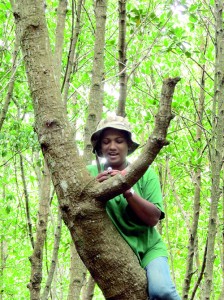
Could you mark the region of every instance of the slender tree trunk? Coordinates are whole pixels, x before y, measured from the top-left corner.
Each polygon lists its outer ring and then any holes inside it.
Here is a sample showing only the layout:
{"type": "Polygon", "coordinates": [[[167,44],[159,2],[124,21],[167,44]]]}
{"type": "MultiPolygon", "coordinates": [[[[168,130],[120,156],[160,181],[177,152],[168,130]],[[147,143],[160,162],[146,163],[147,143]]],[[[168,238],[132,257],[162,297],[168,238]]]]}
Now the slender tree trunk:
{"type": "Polygon", "coordinates": [[[125,107],[127,92],[127,79],[126,64],[127,60],[126,53],[126,41],[125,43],[126,35],[126,0],[118,0],[119,21],[119,38],[118,43],[119,63],[118,61],[119,69],[119,83],[120,87],[119,94],[119,98],[117,111],[117,115],[119,115],[125,117],[125,107]]]}
{"type": "Polygon", "coordinates": [[[41,297],[41,300],[46,300],[48,299],[48,295],[50,290],[53,279],[58,258],[58,253],[60,242],[61,234],[61,230],[62,222],[61,213],[59,207],[58,208],[57,225],[55,231],[55,237],[53,251],[51,262],[50,270],[49,271],[48,276],[45,287],[43,293],[41,297]]]}
{"type": "MultiPolygon", "coordinates": [[[[220,300],[224,299],[224,225],[222,222],[221,229],[222,227],[221,234],[221,240],[222,242],[220,246],[221,248],[221,260],[222,276],[222,289],[220,294],[219,299],[220,300]]],[[[222,191],[222,205],[223,209],[222,210],[222,219],[220,220],[224,220],[224,173],[222,179],[223,184],[222,191]]]]}
{"type": "Polygon", "coordinates": [[[72,241],[71,244],[70,249],[71,253],[70,273],[70,279],[69,290],[67,300],[79,300],[80,298],[80,293],[84,285],[86,276],[87,269],[81,260],[78,254],[74,244],[72,241]]]}
{"type": "Polygon", "coordinates": [[[215,45],[216,52],[215,73],[215,84],[212,127],[212,142],[210,146],[211,148],[211,174],[212,178],[211,195],[211,201],[208,231],[208,242],[205,273],[204,292],[203,299],[207,300],[210,299],[212,288],[213,268],[215,257],[214,251],[216,232],[217,234],[217,209],[221,193],[220,180],[221,169],[223,168],[224,150],[224,138],[223,134],[224,130],[224,59],[224,35],[223,12],[223,0],[217,0],[215,3],[216,32],[215,45]]]}
{"type": "MultiPolygon", "coordinates": [[[[1,232],[0,239],[0,300],[3,300],[4,296],[4,269],[6,268],[7,252],[7,245],[4,234],[2,233],[1,232]]],[[[4,184],[1,186],[2,190],[2,195],[1,193],[2,199],[5,199],[6,195],[5,190],[5,184],[4,184]]],[[[5,167],[3,170],[3,174],[4,172],[5,167]]]]}
{"type": "Polygon", "coordinates": [[[83,0],[78,0],[77,3],[77,9],[75,9],[74,4],[75,6],[75,1],[73,0],[72,3],[72,23],[71,36],[70,49],[69,49],[67,65],[62,87],[63,93],[63,99],[66,106],[68,99],[68,94],[70,83],[72,72],[74,65],[74,63],[75,51],[80,31],[80,27],[82,6],[83,0]]]}
{"type": "Polygon", "coordinates": [[[55,59],[56,75],[58,79],[59,81],[61,77],[61,68],[62,56],[64,40],[64,36],[65,22],[67,10],[67,0],[60,0],[57,8],[57,22],[56,33],[55,48],[54,55],[55,59]]]}
{"type": "Polygon", "coordinates": [[[93,298],[94,294],[95,282],[93,278],[91,277],[93,276],[89,276],[87,283],[87,285],[82,297],[82,300],[91,300],[93,298]]]}
{"type": "Polygon", "coordinates": [[[16,71],[17,67],[16,62],[17,64],[17,58],[19,50],[19,44],[20,42],[17,35],[15,39],[15,43],[14,50],[12,60],[12,68],[11,75],[8,87],[8,90],[5,101],[3,105],[2,109],[0,113],[0,132],[3,125],[4,121],[5,120],[9,105],[12,97],[14,85],[16,71]]]}
{"type": "MultiPolygon", "coordinates": [[[[193,267],[194,256],[196,256],[198,251],[197,244],[197,237],[198,223],[200,211],[200,204],[201,182],[201,164],[199,163],[196,172],[193,171],[192,179],[195,187],[194,194],[193,218],[193,221],[190,230],[189,234],[188,249],[188,254],[187,261],[186,270],[183,288],[182,295],[182,299],[188,299],[191,281],[192,276],[194,272],[193,267]]],[[[198,124],[196,132],[196,140],[195,138],[196,143],[202,145],[200,142],[202,137],[202,130],[203,122],[202,124],[204,108],[205,90],[205,64],[202,68],[202,74],[201,78],[200,89],[199,104],[197,110],[197,118],[196,123],[198,124]]],[[[197,146],[197,152],[200,153],[202,152],[201,146],[197,146]]],[[[195,106],[196,108],[196,103],[195,106]]]]}
{"type": "Polygon", "coordinates": [[[90,141],[91,135],[95,129],[102,116],[103,100],[103,90],[104,86],[103,82],[104,78],[104,58],[105,36],[106,17],[107,7],[107,0],[95,0],[95,9],[96,25],[95,36],[94,53],[92,75],[92,80],[89,97],[88,117],[87,118],[85,129],[84,146],[85,144],[84,153],[84,157],[87,163],[91,163],[92,157],[92,147],[90,141]]]}
{"type": "MultiPolygon", "coordinates": [[[[87,164],[91,164],[92,158],[92,147],[90,142],[90,138],[102,116],[103,104],[103,90],[104,86],[103,82],[104,78],[104,58],[105,36],[106,20],[107,4],[107,0],[100,1],[96,0],[94,9],[95,13],[96,23],[95,38],[94,51],[94,55],[92,73],[92,80],[89,97],[88,115],[85,127],[84,148],[84,158],[87,164]]],[[[91,284],[95,281],[93,279],[87,282],[89,294],[91,294],[90,289],[94,290],[95,284],[91,284]],[[90,286],[88,284],[91,283],[90,286]]]]}
{"type": "Polygon", "coordinates": [[[0,242],[0,300],[3,300],[4,296],[4,269],[6,268],[7,252],[7,244],[5,240],[3,235],[1,235],[0,238],[1,239],[0,242]]]}
{"type": "Polygon", "coordinates": [[[34,248],[34,244],[33,229],[32,223],[30,215],[29,200],[29,199],[26,182],[23,163],[23,158],[21,154],[20,155],[20,166],[22,181],[23,185],[23,189],[25,200],[26,213],[27,223],[28,231],[30,240],[32,247],[33,248],[34,248]]]}
{"type": "Polygon", "coordinates": [[[42,276],[42,267],[43,251],[44,243],[46,238],[47,226],[49,210],[50,188],[50,174],[46,164],[45,165],[42,180],[40,192],[40,197],[39,206],[38,213],[39,211],[36,238],[36,239],[32,256],[30,257],[31,267],[31,273],[30,282],[27,287],[30,289],[30,300],[40,300],[40,295],[42,276]]]}

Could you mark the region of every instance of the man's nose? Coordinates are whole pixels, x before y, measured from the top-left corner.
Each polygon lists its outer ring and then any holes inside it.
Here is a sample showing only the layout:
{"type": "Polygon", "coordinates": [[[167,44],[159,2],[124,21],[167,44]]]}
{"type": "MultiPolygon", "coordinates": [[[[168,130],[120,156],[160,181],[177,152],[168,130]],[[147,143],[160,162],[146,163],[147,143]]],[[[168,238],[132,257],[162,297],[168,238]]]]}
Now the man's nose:
{"type": "Polygon", "coordinates": [[[115,141],[111,141],[110,145],[110,149],[115,149],[116,147],[116,142],[115,141]]]}

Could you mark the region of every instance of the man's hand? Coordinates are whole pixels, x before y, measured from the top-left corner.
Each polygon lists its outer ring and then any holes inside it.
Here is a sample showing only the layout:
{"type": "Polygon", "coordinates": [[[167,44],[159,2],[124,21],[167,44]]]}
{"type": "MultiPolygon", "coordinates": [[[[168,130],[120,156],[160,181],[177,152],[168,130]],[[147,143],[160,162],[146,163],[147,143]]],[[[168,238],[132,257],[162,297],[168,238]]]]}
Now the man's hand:
{"type": "Polygon", "coordinates": [[[110,170],[106,170],[96,176],[96,178],[98,182],[102,182],[106,180],[111,177],[116,176],[114,175],[120,174],[124,176],[126,174],[126,170],[125,169],[121,171],[119,170],[112,169],[110,170]]]}

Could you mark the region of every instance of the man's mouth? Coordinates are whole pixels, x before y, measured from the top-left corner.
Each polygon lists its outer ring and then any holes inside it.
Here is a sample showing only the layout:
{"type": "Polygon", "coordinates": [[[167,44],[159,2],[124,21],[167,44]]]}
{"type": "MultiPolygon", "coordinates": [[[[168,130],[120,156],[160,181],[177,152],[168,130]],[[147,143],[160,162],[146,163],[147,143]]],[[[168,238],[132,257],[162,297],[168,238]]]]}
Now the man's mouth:
{"type": "Polygon", "coordinates": [[[114,158],[118,156],[118,153],[108,153],[108,157],[114,158]]]}

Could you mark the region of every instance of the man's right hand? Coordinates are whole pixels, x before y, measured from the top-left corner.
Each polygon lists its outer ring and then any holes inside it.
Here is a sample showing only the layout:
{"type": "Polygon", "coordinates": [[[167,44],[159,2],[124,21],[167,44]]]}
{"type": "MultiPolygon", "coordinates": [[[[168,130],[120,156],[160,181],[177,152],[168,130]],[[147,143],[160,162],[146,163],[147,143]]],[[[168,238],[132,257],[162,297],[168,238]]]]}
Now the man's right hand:
{"type": "Polygon", "coordinates": [[[108,172],[111,172],[106,170],[96,176],[96,178],[98,182],[102,182],[106,180],[111,177],[110,173],[108,172]]]}
{"type": "Polygon", "coordinates": [[[110,169],[112,170],[106,170],[96,176],[97,181],[102,182],[106,180],[111,177],[116,176],[114,175],[120,174],[124,176],[126,173],[126,169],[122,170],[122,171],[114,169],[110,169]]]}

